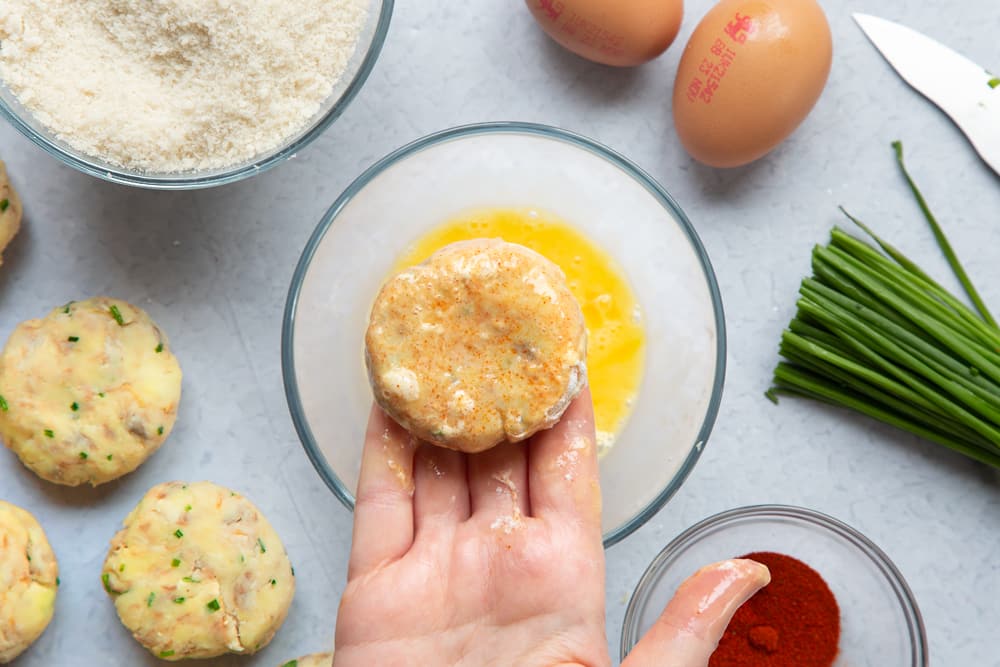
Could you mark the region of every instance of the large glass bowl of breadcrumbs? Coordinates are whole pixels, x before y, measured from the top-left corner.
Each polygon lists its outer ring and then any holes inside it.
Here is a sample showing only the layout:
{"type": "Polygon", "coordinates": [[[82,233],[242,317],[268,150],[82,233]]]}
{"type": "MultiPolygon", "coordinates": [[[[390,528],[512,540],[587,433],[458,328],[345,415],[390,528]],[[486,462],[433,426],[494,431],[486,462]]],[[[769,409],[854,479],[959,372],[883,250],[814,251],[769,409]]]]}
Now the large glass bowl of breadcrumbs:
{"type": "Polygon", "coordinates": [[[321,478],[348,508],[353,508],[366,422],[373,399],[364,360],[364,339],[373,302],[386,278],[400,270],[420,263],[446,244],[476,238],[498,238],[530,248],[560,266],[581,309],[588,336],[586,367],[594,405],[603,499],[603,532],[606,546],[625,538],[664,505],[691,472],[709,436],[719,403],[724,373],[725,337],[721,302],[712,267],[691,223],[663,188],[628,159],[589,139],[547,126],[513,123],[490,123],[450,129],[419,140],[387,156],[361,175],[330,208],[305,248],[295,274],[286,307],[282,347],[285,388],[296,429],[321,478]]]}
{"type": "Polygon", "coordinates": [[[229,183],[253,176],[292,157],[321,134],[347,108],[370,74],[386,37],[394,0],[227,0],[223,2],[88,0],[4,0],[0,13],[0,115],[46,152],[80,171],[113,182],[154,189],[197,189],[229,183]]]}

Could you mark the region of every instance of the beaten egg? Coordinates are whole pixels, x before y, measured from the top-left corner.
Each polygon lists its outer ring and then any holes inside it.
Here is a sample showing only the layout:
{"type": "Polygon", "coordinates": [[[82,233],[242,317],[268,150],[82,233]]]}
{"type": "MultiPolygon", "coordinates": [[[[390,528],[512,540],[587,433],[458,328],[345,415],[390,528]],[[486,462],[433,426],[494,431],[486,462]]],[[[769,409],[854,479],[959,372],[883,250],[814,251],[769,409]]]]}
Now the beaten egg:
{"type": "Polygon", "coordinates": [[[634,66],[654,59],[666,50],[676,37],[682,20],[683,0],[526,0],[526,4],[536,20],[546,33],[562,46],[583,57],[596,62],[616,66],[634,66]]]}
{"type": "Polygon", "coordinates": [[[779,144],[803,121],[820,96],[830,71],[832,55],[831,33],[824,12],[814,0],[722,0],[706,14],[693,33],[682,55],[673,89],[673,114],[677,133],[686,150],[697,160],[714,167],[736,167],[760,158],[779,144]]]}
{"type": "Polygon", "coordinates": [[[549,214],[527,209],[500,209],[469,212],[448,221],[416,241],[397,261],[395,271],[423,262],[438,249],[457,241],[479,238],[498,238],[533,249],[561,267],[566,274],[569,287],[581,305],[589,338],[587,364],[589,382],[593,399],[600,454],[607,452],[628,418],[642,379],[644,363],[645,335],[638,302],[624,274],[611,257],[572,226],[549,214]]]}

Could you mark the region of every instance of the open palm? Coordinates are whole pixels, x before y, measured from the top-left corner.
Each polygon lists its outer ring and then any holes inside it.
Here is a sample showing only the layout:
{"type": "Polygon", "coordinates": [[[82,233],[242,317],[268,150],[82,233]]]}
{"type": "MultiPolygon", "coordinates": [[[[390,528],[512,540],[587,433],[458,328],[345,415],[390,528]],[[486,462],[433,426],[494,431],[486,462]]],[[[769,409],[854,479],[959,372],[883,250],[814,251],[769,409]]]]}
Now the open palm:
{"type": "MultiPolygon", "coordinates": [[[[557,427],[539,434],[523,444],[506,444],[473,456],[416,443],[379,409],[373,409],[366,440],[358,491],[348,584],[341,601],[336,630],[335,667],[455,666],[602,667],[610,665],[605,634],[604,564],[600,518],[600,492],[592,410],[588,392],[575,401],[557,427]]],[[[625,662],[630,667],[652,665],[703,666],[735,608],[766,581],[766,570],[745,561],[734,561],[706,570],[688,583],[653,631],[625,662]]]]}

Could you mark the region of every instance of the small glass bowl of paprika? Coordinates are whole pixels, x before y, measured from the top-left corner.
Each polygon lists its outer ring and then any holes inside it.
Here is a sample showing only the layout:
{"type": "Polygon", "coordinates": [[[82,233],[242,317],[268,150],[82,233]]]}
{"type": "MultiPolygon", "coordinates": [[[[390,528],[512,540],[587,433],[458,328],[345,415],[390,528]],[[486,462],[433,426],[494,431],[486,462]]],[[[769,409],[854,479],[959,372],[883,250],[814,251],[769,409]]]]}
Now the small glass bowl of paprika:
{"type": "Polygon", "coordinates": [[[790,506],[764,505],[730,510],[701,521],[674,539],[656,558],[642,576],[627,608],[621,640],[621,658],[626,655],[657,619],[681,582],[705,564],[748,555],[769,566],[772,583],[739,610],[708,667],[926,667],[928,660],[926,633],[917,604],[903,577],[884,552],[863,535],[842,522],[815,511],[790,506]]]}

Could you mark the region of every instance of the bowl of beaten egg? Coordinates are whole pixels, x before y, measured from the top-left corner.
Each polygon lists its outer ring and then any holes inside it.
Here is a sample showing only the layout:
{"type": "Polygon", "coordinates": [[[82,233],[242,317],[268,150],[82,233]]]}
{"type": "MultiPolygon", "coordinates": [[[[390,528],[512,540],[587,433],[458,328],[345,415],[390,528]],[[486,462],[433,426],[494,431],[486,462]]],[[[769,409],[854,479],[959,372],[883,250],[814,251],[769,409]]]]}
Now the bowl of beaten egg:
{"type": "Polygon", "coordinates": [[[364,335],[373,301],[385,279],[399,269],[419,263],[448,243],[471,238],[500,238],[529,247],[561,266],[583,311],[589,337],[587,363],[601,454],[604,542],[609,546],[633,532],[669,500],[693,468],[709,435],[721,397],[725,358],[725,332],[721,301],[711,264],[690,222],[667,192],[629,160],[584,137],[546,126],[515,123],[492,123],[455,128],[425,137],[387,156],[362,174],[331,207],[308,242],[293,278],[283,324],[282,355],[285,389],[296,430],[320,476],[347,507],[353,509],[364,432],[372,397],[364,361],[364,335]]]}

